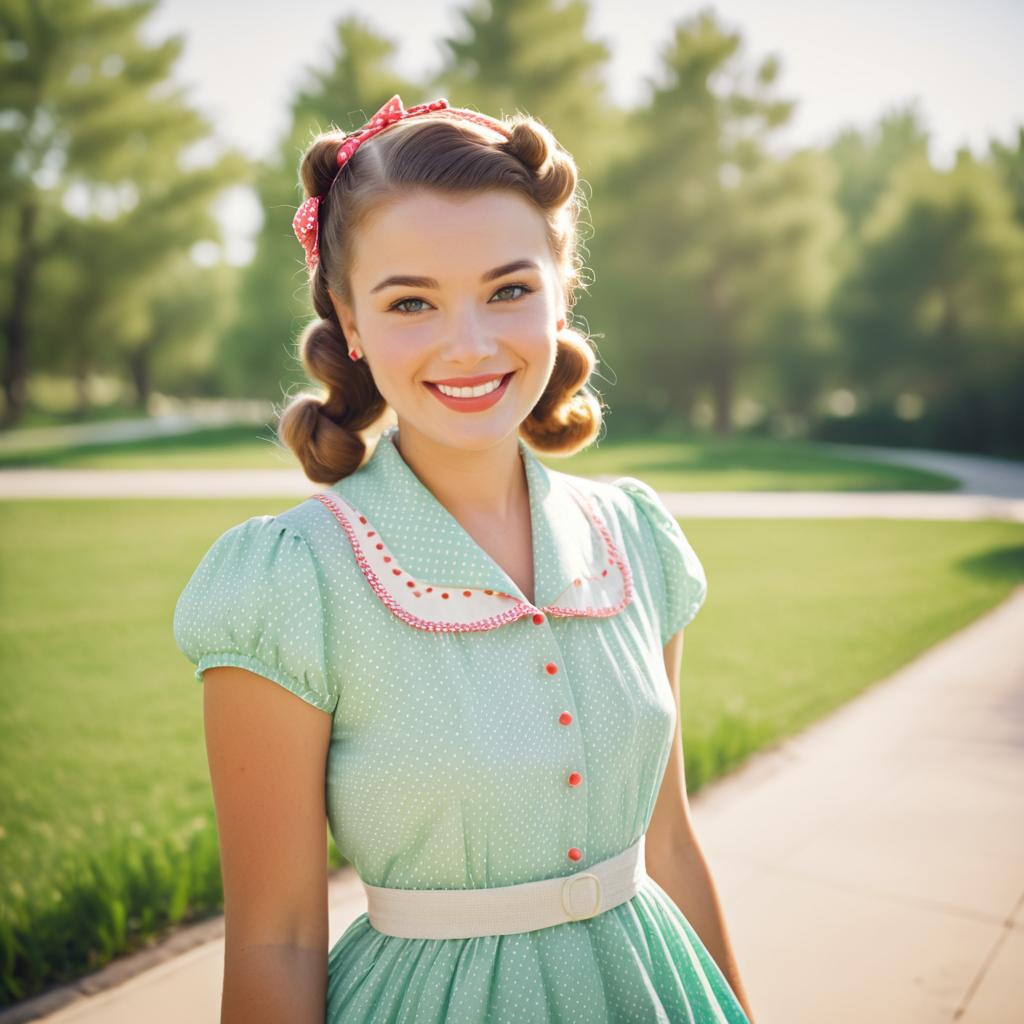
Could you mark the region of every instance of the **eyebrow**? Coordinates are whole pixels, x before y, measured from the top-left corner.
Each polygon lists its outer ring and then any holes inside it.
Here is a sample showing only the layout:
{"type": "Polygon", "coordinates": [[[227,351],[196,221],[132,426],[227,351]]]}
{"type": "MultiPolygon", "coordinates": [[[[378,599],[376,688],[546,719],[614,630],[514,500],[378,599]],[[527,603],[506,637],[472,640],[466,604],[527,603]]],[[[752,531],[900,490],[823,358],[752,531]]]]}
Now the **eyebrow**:
{"type": "MultiPolygon", "coordinates": [[[[371,289],[371,294],[375,293],[392,286],[399,286],[436,289],[440,287],[438,281],[429,277],[406,275],[393,275],[383,280],[371,289]]],[[[528,259],[519,259],[495,268],[484,273],[481,277],[481,283],[496,279],[516,271],[526,269],[540,270],[539,266],[535,261],[528,259]]]]}

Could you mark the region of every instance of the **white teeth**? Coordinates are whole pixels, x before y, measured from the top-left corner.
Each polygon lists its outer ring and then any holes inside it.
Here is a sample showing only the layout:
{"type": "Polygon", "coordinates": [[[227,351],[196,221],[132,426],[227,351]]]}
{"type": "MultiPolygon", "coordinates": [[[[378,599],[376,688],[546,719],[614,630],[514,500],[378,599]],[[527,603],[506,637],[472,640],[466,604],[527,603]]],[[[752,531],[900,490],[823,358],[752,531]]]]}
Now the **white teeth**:
{"type": "Polygon", "coordinates": [[[465,398],[477,397],[491,393],[499,387],[503,379],[503,376],[482,385],[474,387],[451,387],[439,384],[434,385],[444,394],[451,397],[465,398]]]}

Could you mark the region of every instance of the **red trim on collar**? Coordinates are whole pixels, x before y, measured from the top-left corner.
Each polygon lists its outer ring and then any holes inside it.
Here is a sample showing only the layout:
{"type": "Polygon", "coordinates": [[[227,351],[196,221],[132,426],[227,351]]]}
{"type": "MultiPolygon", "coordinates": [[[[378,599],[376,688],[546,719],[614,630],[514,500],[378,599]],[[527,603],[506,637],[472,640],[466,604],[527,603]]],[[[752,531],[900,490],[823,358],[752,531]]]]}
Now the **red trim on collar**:
{"type": "Polygon", "coordinates": [[[599,573],[573,580],[562,593],[570,595],[570,601],[559,601],[544,607],[538,607],[510,594],[492,589],[439,586],[411,579],[392,557],[380,535],[357,509],[335,492],[319,492],[313,496],[329,509],[349,539],[358,565],[378,598],[401,620],[418,629],[439,632],[456,632],[489,630],[539,611],[560,617],[607,617],[618,613],[631,602],[633,594],[632,576],[629,564],[614,542],[606,526],[584,495],[573,488],[573,494],[604,541],[606,563],[599,573]],[[613,584],[622,588],[622,594],[615,604],[605,607],[590,606],[575,600],[577,589],[589,585],[600,588],[613,584]],[[408,607],[414,601],[430,611],[420,616],[408,607]],[[451,610],[465,609],[468,614],[451,614],[442,604],[451,600],[451,610]],[[364,542],[373,544],[372,554],[364,546],[364,542]],[[487,615],[475,617],[478,611],[490,611],[487,615]],[[381,577],[389,569],[394,578],[381,577]],[[473,602],[471,610],[463,601],[473,602]],[[404,587],[395,586],[400,580],[404,587]]]}

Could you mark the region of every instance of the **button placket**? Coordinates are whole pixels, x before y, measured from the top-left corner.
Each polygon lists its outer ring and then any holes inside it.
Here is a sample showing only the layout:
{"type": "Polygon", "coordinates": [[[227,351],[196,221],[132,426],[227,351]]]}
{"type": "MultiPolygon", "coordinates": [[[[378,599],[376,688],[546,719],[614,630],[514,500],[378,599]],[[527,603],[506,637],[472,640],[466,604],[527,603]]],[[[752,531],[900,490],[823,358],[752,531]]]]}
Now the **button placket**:
{"type": "MultiPolygon", "coordinates": [[[[569,802],[566,807],[566,835],[578,844],[586,834],[587,813],[586,808],[587,797],[584,787],[580,787],[584,776],[581,770],[574,768],[564,776],[565,798],[569,802]]],[[[559,660],[552,659],[543,663],[543,672],[554,681],[567,681],[559,660]]],[[[582,739],[578,732],[572,731],[566,735],[573,739],[575,751],[570,764],[581,765],[584,759],[582,739]]],[[[557,714],[557,723],[564,728],[576,724],[573,711],[566,709],[557,714]]],[[[571,845],[566,850],[565,855],[571,862],[578,862],[584,855],[583,849],[578,845],[571,845]]],[[[539,613],[535,613],[531,620],[539,626],[547,620],[539,613]]],[[[571,691],[566,695],[571,697],[571,691]]]]}

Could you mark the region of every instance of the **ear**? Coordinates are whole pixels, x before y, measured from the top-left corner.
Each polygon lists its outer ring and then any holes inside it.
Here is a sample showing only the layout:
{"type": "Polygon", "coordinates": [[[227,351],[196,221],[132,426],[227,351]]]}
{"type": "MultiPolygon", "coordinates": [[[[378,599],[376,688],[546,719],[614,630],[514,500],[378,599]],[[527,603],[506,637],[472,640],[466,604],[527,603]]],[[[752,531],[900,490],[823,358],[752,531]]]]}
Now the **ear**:
{"type": "Polygon", "coordinates": [[[359,339],[359,333],[355,321],[354,309],[338,298],[332,290],[328,289],[329,296],[346,338],[352,344],[357,343],[359,339]]]}

